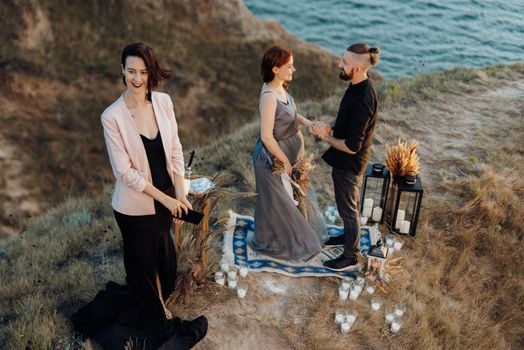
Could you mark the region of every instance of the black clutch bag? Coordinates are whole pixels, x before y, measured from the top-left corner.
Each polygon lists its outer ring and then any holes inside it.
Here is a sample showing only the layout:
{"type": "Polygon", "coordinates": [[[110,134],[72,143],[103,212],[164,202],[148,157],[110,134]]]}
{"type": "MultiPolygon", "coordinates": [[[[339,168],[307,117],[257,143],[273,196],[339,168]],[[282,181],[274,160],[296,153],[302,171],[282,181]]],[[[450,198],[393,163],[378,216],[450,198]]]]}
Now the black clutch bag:
{"type": "Polygon", "coordinates": [[[180,217],[176,216],[174,216],[174,218],[197,225],[200,223],[204,215],[203,213],[190,209],[189,208],[187,213],[183,210],[182,209],[182,214],[180,217]]]}

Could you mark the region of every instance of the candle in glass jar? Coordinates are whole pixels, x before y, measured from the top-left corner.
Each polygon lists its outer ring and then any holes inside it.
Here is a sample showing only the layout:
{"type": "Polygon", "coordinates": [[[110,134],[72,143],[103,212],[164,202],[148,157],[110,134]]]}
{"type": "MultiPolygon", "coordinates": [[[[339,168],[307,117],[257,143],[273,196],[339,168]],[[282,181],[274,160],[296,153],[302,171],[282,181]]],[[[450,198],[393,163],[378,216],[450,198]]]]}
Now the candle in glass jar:
{"type": "Polygon", "coordinates": [[[237,286],[237,282],[238,281],[234,280],[228,278],[228,287],[231,289],[235,289],[237,286]]]}
{"type": "Polygon", "coordinates": [[[353,300],[357,300],[360,293],[357,291],[353,289],[353,291],[352,289],[349,295],[349,299],[355,301],[353,300]]]}
{"type": "Polygon", "coordinates": [[[349,290],[346,290],[341,287],[343,286],[340,286],[338,291],[339,293],[339,300],[343,301],[347,299],[348,298],[349,290]]]}
{"type": "Polygon", "coordinates": [[[241,262],[239,265],[239,271],[240,277],[245,278],[247,276],[249,269],[249,264],[245,262],[241,262]]]}
{"type": "MultiPolygon", "coordinates": [[[[401,238],[395,238],[394,241],[394,249],[398,251],[400,251],[402,247],[404,242],[403,241],[401,238]]],[[[402,233],[402,230],[401,231],[402,233]]]]}
{"type": "Polygon", "coordinates": [[[379,298],[372,298],[371,303],[371,308],[373,311],[377,311],[381,308],[382,302],[379,298]]]}
{"type": "Polygon", "coordinates": [[[215,282],[218,284],[223,286],[225,283],[225,277],[223,272],[222,271],[218,271],[216,272],[215,273],[215,282]]]}
{"type": "Polygon", "coordinates": [[[351,327],[352,326],[348,323],[342,323],[341,326],[341,333],[344,334],[348,333],[351,327]]]}
{"type": "Polygon", "coordinates": [[[348,322],[350,325],[354,323],[356,319],[356,316],[354,314],[348,313],[350,314],[347,314],[345,318],[347,324],[348,322]]]}
{"type": "Polygon", "coordinates": [[[392,321],[391,326],[391,331],[392,333],[396,333],[402,328],[403,322],[401,319],[396,318],[392,321]]]}
{"type": "Polygon", "coordinates": [[[369,294],[374,294],[376,286],[376,282],[369,280],[368,279],[366,286],[366,292],[369,294]]]}
{"type": "Polygon", "coordinates": [[[340,309],[336,311],[335,316],[335,323],[338,325],[342,324],[344,322],[345,318],[345,312],[342,310],[340,309]]]}
{"type": "Polygon", "coordinates": [[[239,299],[243,299],[245,296],[247,292],[245,289],[243,289],[237,288],[237,295],[239,299]]]}
{"type": "Polygon", "coordinates": [[[395,315],[399,317],[404,315],[402,314],[404,314],[406,310],[406,306],[403,304],[397,304],[394,310],[395,315]]]}
{"type": "Polygon", "coordinates": [[[235,279],[236,281],[237,271],[234,269],[233,269],[229,271],[227,275],[228,275],[228,279],[235,279]]]}
{"type": "Polygon", "coordinates": [[[245,281],[240,281],[237,285],[237,295],[239,299],[243,299],[246,295],[248,287],[247,283],[243,282],[245,281]]]}
{"type": "Polygon", "coordinates": [[[229,270],[229,263],[226,261],[222,261],[221,266],[221,270],[225,272],[228,272],[229,270]]]}
{"type": "Polygon", "coordinates": [[[345,290],[349,290],[351,288],[351,284],[350,280],[345,278],[346,279],[343,279],[341,284],[340,287],[341,289],[345,290]]]}
{"type": "Polygon", "coordinates": [[[385,320],[387,324],[391,324],[395,318],[395,313],[390,311],[387,311],[385,314],[385,320]]]}
{"type": "Polygon", "coordinates": [[[394,244],[394,236],[392,234],[388,234],[387,236],[386,234],[386,247],[388,248],[392,248],[394,244]]]}
{"type": "Polygon", "coordinates": [[[372,220],[376,222],[379,222],[381,220],[382,216],[382,208],[380,207],[376,207],[373,209],[372,216],[372,220]]]}

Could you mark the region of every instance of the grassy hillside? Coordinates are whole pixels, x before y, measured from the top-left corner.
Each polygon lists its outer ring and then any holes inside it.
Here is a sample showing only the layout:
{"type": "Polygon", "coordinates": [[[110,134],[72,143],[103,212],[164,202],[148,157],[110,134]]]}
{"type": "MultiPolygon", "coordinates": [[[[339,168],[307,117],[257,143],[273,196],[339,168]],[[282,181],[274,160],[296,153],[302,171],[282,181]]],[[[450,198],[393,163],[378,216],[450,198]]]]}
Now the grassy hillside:
{"type": "MultiPolygon", "coordinates": [[[[405,329],[393,336],[384,324],[382,314],[371,314],[365,297],[355,304],[360,317],[348,335],[342,337],[332,321],[334,311],[341,306],[336,294],[336,279],[301,278],[295,279],[263,273],[249,275],[250,289],[245,303],[239,304],[232,293],[211,284],[200,289],[188,303],[169,305],[173,312],[184,317],[193,317],[203,312],[210,320],[210,331],[198,349],[270,349],[340,349],[355,348],[434,349],[438,348],[495,349],[518,348],[524,336],[524,283],[522,277],[524,210],[521,204],[524,198],[523,164],[524,142],[524,62],[509,66],[498,66],[481,69],[458,69],[378,85],[381,107],[373,160],[383,160],[384,142],[393,143],[399,135],[409,139],[418,139],[426,194],[416,239],[408,239],[399,261],[403,273],[395,275],[386,294],[381,295],[389,307],[402,300],[408,307],[405,329]],[[287,295],[268,294],[260,285],[269,279],[288,289],[287,295]]],[[[121,240],[109,207],[111,191],[108,187],[102,196],[94,198],[74,198],[59,205],[42,216],[27,221],[24,233],[0,243],[0,348],[22,348],[30,343],[35,348],[61,348],[79,343],[69,331],[68,315],[95,295],[108,279],[123,281],[124,273],[121,258],[121,240]]],[[[236,190],[252,190],[254,183],[250,154],[258,133],[257,122],[242,127],[208,147],[200,148],[195,166],[197,173],[211,175],[220,170],[227,170],[237,177],[236,190]]],[[[312,176],[322,204],[334,201],[328,168],[319,160],[312,176]]],[[[318,102],[299,103],[299,109],[307,116],[335,115],[341,93],[318,102]]],[[[223,215],[229,207],[241,213],[252,214],[253,200],[224,201],[215,215],[223,215]]],[[[320,155],[323,146],[308,135],[306,141],[307,149],[320,155]]],[[[217,267],[219,240],[213,242],[210,271],[217,267]]],[[[188,263],[182,259],[180,269],[187,269],[188,263]]]]}
{"type": "Polygon", "coordinates": [[[249,12],[241,0],[197,1],[176,0],[156,1],[86,1],[40,0],[28,2],[9,0],[0,3],[2,22],[0,55],[1,121],[3,126],[0,130],[0,179],[0,235],[19,232],[22,219],[38,213],[68,195],[99,194],[103,183],[110,179],[99,117],[102,111],[123,92],[120,76],[120,56],[122,48],[131,42],[144,41],[154,48],[162,63],[175,70],[176,78],[160,87],[173,97],[182,139],[186,148],[206,144],[229,131],[231,127],[254,119],[261,81],[259,71],[260,58],[265,49],[276,42],[289,46],[295,51],[297,70],[293,93],[299,98],[328,96],[335,88],[332,77],[336,75],[336,57],[320,47],[300,41],[285,31],[278,23],[261,21],[249,12]]]}

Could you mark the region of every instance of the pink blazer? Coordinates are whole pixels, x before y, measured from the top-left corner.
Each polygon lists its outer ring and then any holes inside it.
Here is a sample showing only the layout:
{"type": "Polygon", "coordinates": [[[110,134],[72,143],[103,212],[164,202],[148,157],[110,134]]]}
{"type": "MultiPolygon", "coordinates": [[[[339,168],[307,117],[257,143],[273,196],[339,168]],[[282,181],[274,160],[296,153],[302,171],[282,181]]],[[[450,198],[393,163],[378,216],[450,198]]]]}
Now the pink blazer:
{"type": "MultiPolygon", "coordinates": [[[[133,119],[125,103],[122,95],[102,113],[101,120],[103,127],[105,140],[111,165],[116,181],[112,202],[112,206],[117,212],[128,215],[150,215],[155,214],[153,198],[142,192],[146,186],[146,181],[152,183],[152,179],[145,149],[133,119]]],[[[172,100],[168,94],[159,92],[152,92],[152,103],[155,116],[166,156],[167,169],[173,182],[173,173],[184,176],[184,163],[182,147],[179,139],[177,124],[173,108],[172,100]]]]}

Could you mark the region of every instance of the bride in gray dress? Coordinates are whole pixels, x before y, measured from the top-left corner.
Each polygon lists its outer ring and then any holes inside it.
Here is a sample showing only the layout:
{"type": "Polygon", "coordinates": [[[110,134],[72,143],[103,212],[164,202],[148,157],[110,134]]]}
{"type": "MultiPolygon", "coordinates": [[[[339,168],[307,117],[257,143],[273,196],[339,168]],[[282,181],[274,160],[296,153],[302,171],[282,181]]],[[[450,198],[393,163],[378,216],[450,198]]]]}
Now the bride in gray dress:
{"type": "Polygon", "coordinates": [[[287,82],[291,80],[294,69],[292,52],[276,45],[267,50],[262,60],[261,69],[264,83],[260,97],[259,109],[261,120],[261,135],[256,144],[252,156],[256,179],[255,234],[251,241],[253,248],[265,254],[282,259],[306,259],[320,252],[326,233],[325,224],[316,204],[316,198],[312,190],[308,191],[309,198],[306,219],[284,187],[281,174],[273,174],[273,159],[277,159],[282,163],[286,174],[291,175],[292,165],[296,163],[303,149],[303,138],[298,129],[299,124],[308,127],[313,123],[298,113],[293,98],[287,91],[287,82]]]}

